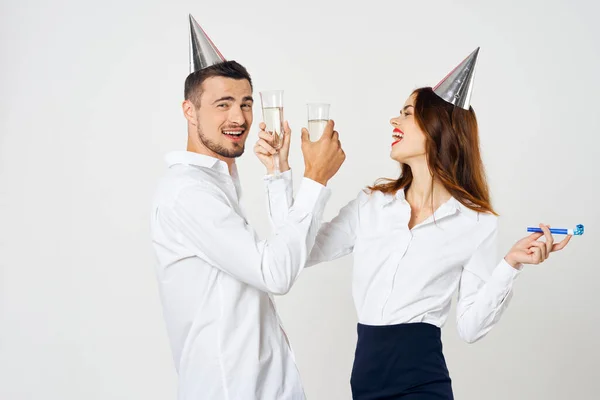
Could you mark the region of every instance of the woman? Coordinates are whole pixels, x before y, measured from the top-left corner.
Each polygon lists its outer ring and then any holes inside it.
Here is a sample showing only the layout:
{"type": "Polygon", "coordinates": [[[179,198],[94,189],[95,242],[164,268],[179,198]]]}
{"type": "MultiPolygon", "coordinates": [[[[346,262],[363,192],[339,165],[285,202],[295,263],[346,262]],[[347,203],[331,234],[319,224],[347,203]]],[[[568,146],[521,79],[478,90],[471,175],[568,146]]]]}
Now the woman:
{"type": "MultiPolygon", "coordinates": [[[[416,89],[405,103],[399,115],[390,121],[394,129],[391,158],[400,163],[402,172],[398,179],[385,181],[360,192],[333,220],[320,228],[308,266],[354,253],[353,295],[358,316],[358,340],[351,380],[353,399],[453,399],[451,383],[442,351],[440,328],[447,319],[453,295],[458,290],[457,323],[460,336],[470,343],[482,338],[498,321],[509,301],[513,282],[524,264],[537,264],[545,260],[551,252],[564,248],[570,237],[555,245],[547,226],[540,225],[544,233],[530,235],[518,241],[503,258],[496,257],[497,231],[497,215],[492,207],[480,154],[476,116],[469,104],[476,51],[435,88],[416,89]],[[545,242],[539,240],[544,234],[545,242]]],[[[263,131],[254,151],[268,168],[271,151],[268,134],[263,131]]],[[[271,216],[284,215],[276,209],[291,205],[291,175],[287,171],[287,199],[271,205],[271,216]]],[[[267,180],[274,192],[282,186],[267,180]]],[[[286,199],[286,196],[269,196],[270,199],[286,199]]]]}

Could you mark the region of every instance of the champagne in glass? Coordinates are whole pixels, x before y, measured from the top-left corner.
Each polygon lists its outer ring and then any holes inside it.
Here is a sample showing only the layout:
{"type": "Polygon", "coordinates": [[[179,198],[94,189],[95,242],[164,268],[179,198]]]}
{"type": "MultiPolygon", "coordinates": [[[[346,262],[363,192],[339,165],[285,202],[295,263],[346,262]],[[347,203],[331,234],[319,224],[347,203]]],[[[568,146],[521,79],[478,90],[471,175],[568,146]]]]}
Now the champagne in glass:
{"type": "Polygon", "coordinates": [[[266,125],[266,129],[273,137],[272,145],[276,150],[280,149],[282,145],[283,135],[283,107],[268,107],[263,109],[263,119],[266,125]]]}
{"type": "Polygon", "coordinates": [[[326,126],[329,119],[329,112],[330,104],[322,103],[307,103],[308,119],[308,130],[310,134],[311,141],[315,141],[319,140],[326,126]]]}
{"type": "Polygon", "coordinates": [[[283,127],[283,90],[277,90],[273,91],[264,91],[260,93],[262,104],[263,120],[266,126],[266,131],[273,136],[272,145],[277,152],[273,157],[275,175],[279,175],[280,171],[279,158],[278,152],[281,148],[283,140],[283,136],[284,132],[283,127]]]}

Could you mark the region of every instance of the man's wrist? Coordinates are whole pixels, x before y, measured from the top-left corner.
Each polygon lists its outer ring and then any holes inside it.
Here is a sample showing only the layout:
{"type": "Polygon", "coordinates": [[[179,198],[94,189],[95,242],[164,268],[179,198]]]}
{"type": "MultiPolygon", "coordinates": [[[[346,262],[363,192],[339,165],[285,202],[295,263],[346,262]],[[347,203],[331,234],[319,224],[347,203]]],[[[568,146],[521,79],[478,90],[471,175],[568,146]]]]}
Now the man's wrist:
{"type": "Polygon", "coordinates": [[[308,170],[306,171],[305,172],[304,177],[305,177],[321,184],[324,186],[326,186],[328,181],[329,180],[325,178],[314,173],[314,172],[308,170]]]}
{"type": "MultiPolygon", "coordinates": [[[[286,160],[285,162],[280,162],[280,167],[279,172],[282,173],[290,170],[291,169],[289,164],[286,160]]],[[[269,175],[273,175],[275,172],[274,168],[267,168],[267,174],[269,175]]]]}

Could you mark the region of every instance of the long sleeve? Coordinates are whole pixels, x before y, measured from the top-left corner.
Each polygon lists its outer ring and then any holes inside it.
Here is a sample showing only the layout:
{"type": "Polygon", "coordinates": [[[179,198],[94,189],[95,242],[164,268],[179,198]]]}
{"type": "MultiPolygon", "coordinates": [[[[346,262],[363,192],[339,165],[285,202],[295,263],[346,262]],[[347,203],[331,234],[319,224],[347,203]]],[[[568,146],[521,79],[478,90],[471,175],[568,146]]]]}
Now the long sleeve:
{"type": "Polygon", "coordinates": [[[520,271],[512,267],[503,259],[498,264],[497,249],[497,227],[495,222],[492,231],[483,241],[472,256],[464,266],[461,276],[457,309],[457,320],[458,332],[462,339],[469,343],[473,343],[486,335],[499,320],[502,314],[507,307],[512,295],[512,289],[513,283],[520,271]]]}
{"type": "MultiPolygon", "coordinates": [[[[336,217],[329,222],[322,223],[319,221],[312,224],[311,229],[317,229],[315,244],[311,252],[306,266],[310,267],[319,263],[336,259],[351,253],[354,247],[359,218],[359,204],[366,199],[366,195],[362,190],[357,197],[342,208],[336,217]]],[[[293,203],[293,190],[291,170],[283,173],[278,178],[267,175],[264,179],[266,186],[269,216],[274,227],[281,226],[287,217],[287,211],[293,203]]]]}
{"type": "Polygon", "coordinates": [[[307,267],[309,267],[327,261],[331,261],[349,254],[353,251],[356,238],[356,234],[359,218],[359,206],[362,196],[360,195],[351,201],[340,210],[337,216],[329,222],[322,223],[317,234],[316,239],[308,260],[307,267]]]}
{"type": "Polygon", "coordinates": [[[273,228],[280,226],[284,223],[293,204],[293,189],[292,172],[291,170],[287,170],[278,177],[271,175],[266,175],[263,180],[264,181],[267,201],[268,216],[273,228]]]}
{"type": "Polygon", "coordinates": [[[309,179],[304,179],[294,205],[289,208],[285,220],[267,240],[261,240],[229,201],[226,195],[218,187],[211,184],[195,184],[182,188],[171,206],[159,209],[159,220],[171,227],[177,235],[179,243],[196,256],[239,280],[266,292],[277,294],[285,294],[291,287],[305,265],[315,240],[315,229],[311,229],[312,224],[320,220],[325,204],[329,197],[329,190],[309,179]]]}

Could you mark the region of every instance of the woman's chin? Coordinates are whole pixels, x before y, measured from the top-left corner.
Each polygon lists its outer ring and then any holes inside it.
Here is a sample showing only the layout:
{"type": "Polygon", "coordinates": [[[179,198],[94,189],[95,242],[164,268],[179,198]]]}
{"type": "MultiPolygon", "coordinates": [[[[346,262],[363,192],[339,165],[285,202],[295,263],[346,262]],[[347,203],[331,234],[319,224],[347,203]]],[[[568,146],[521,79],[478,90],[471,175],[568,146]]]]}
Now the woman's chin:
{"type": "Polygon", "coordinates": [[[397,152],[393,150],[392,150],[390,154],[390,157],[391,159],[400,163],[405,163],[406,159],[407,159],[406,155],[401,153],[402,152],[397,152]]]}
{"type": "Polygon", "coordinates": [[[390,154],[390,158],[402,164],[410,164],[422,162],[426,162],[427,161],[425,153],[418,153],[410,154],[406,152],[396,151],[392,150],[390,154]]]}

